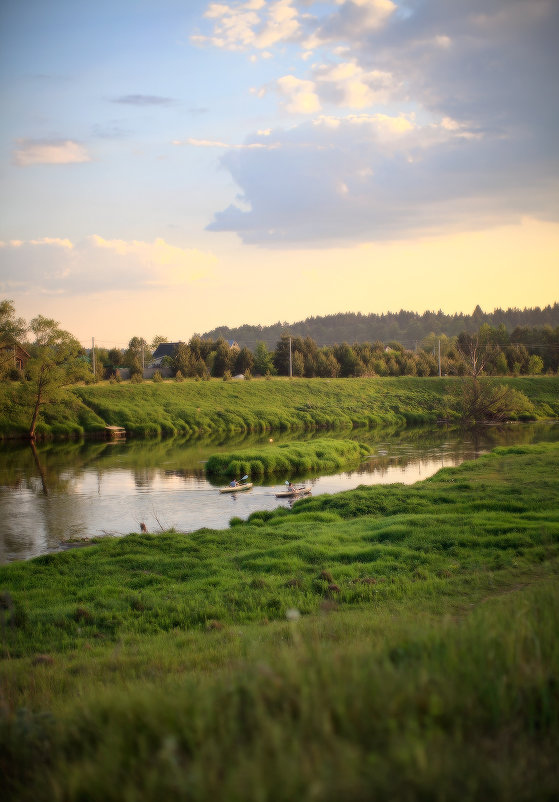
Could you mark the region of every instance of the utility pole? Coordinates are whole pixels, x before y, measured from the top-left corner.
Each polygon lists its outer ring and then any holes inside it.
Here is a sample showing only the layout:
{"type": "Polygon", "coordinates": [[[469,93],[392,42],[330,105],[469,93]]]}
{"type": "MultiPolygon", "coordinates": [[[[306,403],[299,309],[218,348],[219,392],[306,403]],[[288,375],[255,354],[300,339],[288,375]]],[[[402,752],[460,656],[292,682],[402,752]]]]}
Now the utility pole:
{"type": "Polygon", "coordinates": [[[289,340],[289,377],[292,378],[292,339],[290,335],[289,340]]]}
{"type": "Polygon", "coordinates": [[[95,344],[94,337],[92,337],[92,365],[94,380],[96,377],[96,372],[95,353],[95,344]]]}
{"type": "Polygon", "coordinates": [[[145,369],[144,358],[144,344],[142,341],[142,374],[144,370],[145,369]]]}
{"type": "Polygon", "coordinates": [[[441,355],[440,338],[438,341],[438,361],[439,373],[439,377],[441,377],[441,355]]]}

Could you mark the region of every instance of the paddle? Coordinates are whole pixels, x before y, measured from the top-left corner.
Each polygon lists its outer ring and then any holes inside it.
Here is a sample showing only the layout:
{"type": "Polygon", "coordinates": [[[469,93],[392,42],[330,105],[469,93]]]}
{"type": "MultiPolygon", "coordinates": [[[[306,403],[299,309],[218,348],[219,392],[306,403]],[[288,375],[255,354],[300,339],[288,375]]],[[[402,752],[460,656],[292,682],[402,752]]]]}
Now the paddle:
{"type": "Polygon", "coordinates": [[[246,475],[242,477],[240,481],[243,482],[247,479],[248,479],[248,475],[246,475]]]}

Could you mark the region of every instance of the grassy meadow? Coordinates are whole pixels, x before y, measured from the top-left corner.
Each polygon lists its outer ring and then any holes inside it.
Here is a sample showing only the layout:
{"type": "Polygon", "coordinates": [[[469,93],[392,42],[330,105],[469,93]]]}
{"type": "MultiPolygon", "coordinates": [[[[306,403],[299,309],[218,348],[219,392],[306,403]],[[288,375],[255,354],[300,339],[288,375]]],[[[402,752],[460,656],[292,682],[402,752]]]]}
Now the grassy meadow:
{"type": "Polygon", "coordinates": [[[414,799],[469,800],[551,799],[557,796],[556,746],[559,736],[559,445],[506,447],[411,486],[373,486],[297,502],[293,508],[255,514],[223,531],[130,535],[0,568],[2,640],[0,762],[8,798],[26,800],[317,800],[414,799]]]}
{"type": "MultiPolygon", "coordinates": [[[[132,435],[147,437],[180,435],[190,437],[274,431],[301,431],[319,429],[346,429],[392,425],[428,424],[440,419],[456,419],[463,379],[457,378],[398,377],[393,378],[337,379],[278,379],[241,382],[207,381],[176,381],[88,385],[68,388],[65,399],[44,408],[37,430],[37,437],[59,437],[98,433],[107,425],[123,426],[132,435]]],[[[527,407],[522,419],[559,417],[559,376],[500,378],[499,382],[522,392],[527,397],[527,407]]],[[[0,437],[23,435],[29,426],[29,414],[16,401],[17,386],[2,382],[0,386],[0,437]]]]}

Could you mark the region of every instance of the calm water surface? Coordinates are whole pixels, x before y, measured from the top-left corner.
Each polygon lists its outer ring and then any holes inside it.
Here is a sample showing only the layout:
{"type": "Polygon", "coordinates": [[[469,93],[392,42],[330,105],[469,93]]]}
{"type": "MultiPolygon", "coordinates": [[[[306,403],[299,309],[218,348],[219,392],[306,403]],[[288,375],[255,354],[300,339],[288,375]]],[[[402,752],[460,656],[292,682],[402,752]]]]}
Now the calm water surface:
{"type": "MultiPolygon", "coordinates": [[[[158,441],[131,441],[123,443],[87,442],[39,445],[34,452],[29,445],[6,446],[0,447],[0,563],[24,559],[61,548],[69,540],[90,538],[105,534],[118,536],[139,530],[142,521],[152,533],[173,527],[179,531],[192,531],[202,527],[226,528],[232,516],[245,518],[253,511],[289,505],[289,500],[276,500],[275,495],[286,477],[277,477],[274,484],[260,485],[237,495],[223,495],[205,478],[204,465],[211,453],[269,443],[267,437],[193,443],[177,439],[158,441]]],[[[350,435],[330,434],[331,437],[348,436],[368,444],[371,456],[364,462],[336,475],[304,477],[314,495],[337,492],[363,485],[400,482],[410,484],[430,476],[442,467],[454,466],[465,460],[474,458],[496,446],[559,440],[559,424],[519,424],[467,433],[442,429],[412,429],[374,432],[354,431],[350,435]]],[[[274,442],[313,438],[290,435],[274,438],[274,442]]]]}

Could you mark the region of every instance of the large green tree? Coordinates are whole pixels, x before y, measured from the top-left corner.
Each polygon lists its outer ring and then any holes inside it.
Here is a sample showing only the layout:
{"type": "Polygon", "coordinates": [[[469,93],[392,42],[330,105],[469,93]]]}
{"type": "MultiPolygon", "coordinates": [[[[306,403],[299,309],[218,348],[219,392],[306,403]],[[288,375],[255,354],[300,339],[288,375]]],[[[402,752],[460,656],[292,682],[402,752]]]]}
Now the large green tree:
{"type": "Polygon", "coordinates": [[[64,386],[90,375],[89,365],[83,359],[83,350],[79,342],[68,332],[59,328],[56,321],[40,315],[30,321],[30,329],[35,338],[30,348],[32,356],[26,367],[27,380],[22,383],[22,403],[30,410],[30,421],[28,435],[31,440],[35,439],[36,426],[42,409],[61,398],[64,386]]]}

